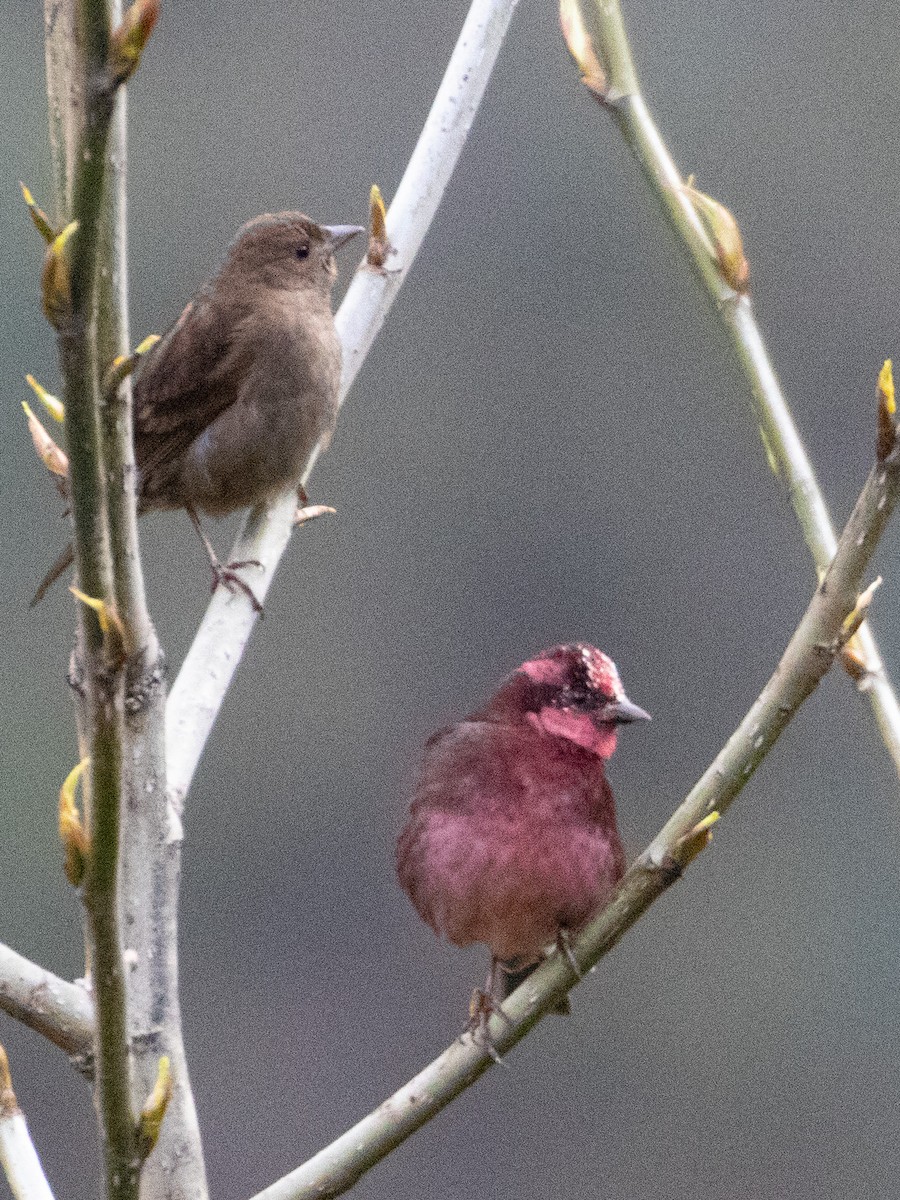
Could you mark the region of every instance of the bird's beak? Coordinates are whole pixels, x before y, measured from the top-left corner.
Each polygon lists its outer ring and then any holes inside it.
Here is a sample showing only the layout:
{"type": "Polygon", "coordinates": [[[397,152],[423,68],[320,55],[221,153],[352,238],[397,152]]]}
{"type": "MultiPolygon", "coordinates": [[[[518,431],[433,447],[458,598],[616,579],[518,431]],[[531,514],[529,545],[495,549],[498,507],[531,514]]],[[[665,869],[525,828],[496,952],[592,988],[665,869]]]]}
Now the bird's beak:
{"type": "Polygon", "coordinates": [[[357,234],[365,232],[363,227],[348,225],[339,225],[327,226],[322,226],[322,228],[329,238],[332,250],[336,250],[351,238],[357,234]]]}
{"type": "Polygon", "coordinates": [[[607,705],[602,709],[602,716],[604,721],[616,723],[629,723],[641,720],[651,720],[650,714],[623,696],[607,705]]]}

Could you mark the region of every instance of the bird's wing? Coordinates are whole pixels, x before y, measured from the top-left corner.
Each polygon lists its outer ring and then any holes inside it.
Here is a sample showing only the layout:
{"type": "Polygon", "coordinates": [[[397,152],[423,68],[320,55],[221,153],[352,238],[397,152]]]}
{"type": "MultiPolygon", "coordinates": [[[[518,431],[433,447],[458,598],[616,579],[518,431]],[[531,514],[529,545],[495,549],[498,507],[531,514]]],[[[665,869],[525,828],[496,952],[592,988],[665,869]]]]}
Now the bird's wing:
{"type": "Polygon", "coordinates": [[[189,303],[175,324],[142,362],[135,384],[135,453],[140,476],[142,497],[150,501],[157,490],[153,479],[179,463],[191,444],[216,417],[235,400],[235,392],[229,378],[240,366],[229,355],[234,323],[223,321],[212,292],[206,291],[189,303]]]}
{"type": "Polygon", "coordinates": [[[427,741],[416,796],[451,811],[465,810],[475,803],[514,803],[521,787],[515,767],[520,750],[521,733],[516,728],[493,722],[477,721],[463,721],[440,730],[427,741]]]}

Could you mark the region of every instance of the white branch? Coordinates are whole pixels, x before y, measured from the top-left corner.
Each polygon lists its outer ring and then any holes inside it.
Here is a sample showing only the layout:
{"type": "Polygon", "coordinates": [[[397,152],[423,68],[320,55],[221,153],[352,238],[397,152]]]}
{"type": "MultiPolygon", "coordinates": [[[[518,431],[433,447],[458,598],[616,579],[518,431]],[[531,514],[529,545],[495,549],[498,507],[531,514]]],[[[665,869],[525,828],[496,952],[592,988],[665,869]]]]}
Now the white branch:
{"type": "Polygon", "coordinates": [[[71,1056],[83,1058],[92,1052],[94,1015],[91,997],[83,987],[63,980],[19,954],[6,945],[0,944],[0,1009],[41,1033],[71,1056]]]}
{"type": "Polygon", "coordinates": [[[13,1090],[5,1051],[0,1045],[0,1161],[15,1200],[53,1200],[53,1196],[28,1130],[25,1118],[19,1107],[13,1090]]]}
{"type": "MultiPolygon", "coordinates": [[[[394,250],[382,272],[361,263],[335,320],[344,350],[341,398],[343,402],[398,292],[431,223],[466,140],[518,0],[474,0],[434,102],[387,217],[387,235],[394,250]]],[[[178,807],[183,801],[220,707],[257,619],[246,597],[219,589],[214,595],[170,695],[167,710],[167,764],[170,793],[178,807]]],[[[291,533],[297,494],[289,490],[267,509],[251,510],[231,554],[233,560],[259,559],[263,570],[252,577],[253,592],[263,601],[291,533]]],[[[306,472],[307,477],[315,461],[315,454],[306,472]]]]}

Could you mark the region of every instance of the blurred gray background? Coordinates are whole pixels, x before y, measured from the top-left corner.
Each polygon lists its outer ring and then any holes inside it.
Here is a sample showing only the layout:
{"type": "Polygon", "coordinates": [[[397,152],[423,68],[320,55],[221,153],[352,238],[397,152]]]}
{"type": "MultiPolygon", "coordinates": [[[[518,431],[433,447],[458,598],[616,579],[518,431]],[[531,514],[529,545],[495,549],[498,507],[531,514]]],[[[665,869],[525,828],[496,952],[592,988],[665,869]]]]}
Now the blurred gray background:
{"type": "MultiPolygon", "coordinates": [[[[654,713],[653,725],[625,730],[611,772],[630,856],[638,852],[706,766],[772,670],[810,594],[814,575],[796,523],[767,468],[742,382],[718,326],[611,123],[580,89],[548,0],[523,0],[466,152],[416,266],[354,389],[310,492],[339,513],[296,534],[187,802],[182,955],[186,1034],[215,1196],[245,1198],[331,1140],[435,1055],[459,1030],[485,955],[438,944],[394,882],[393,846],[423,738],[472,706],[525,656],[560,639],[591,639],[616,658],[631,697],[654,713]]],[[[900,792],[866,706],[836,671],[797,718],[695,866],[576,993],[571,1020],[548,1020],[516,1053],[358,1185],[359,1197],[745,1198],[881,1198],[897,1195],[900,1025],[900,792]]],[[[734,210],[744,230],[759,318],[838,523],[844,521],[874,455],[874,381],[884,356],[898,355],[899,10],[895,4],[627,2],[626,13],[646,94],[681,169],[734,210]]],[[[133,336],[164,329],[219,260],[237,225],[259,211],[296,207],[333,222],[364,222],[370,183],[393,195],[464,16],[465,0],[396,0],[392,3],[168,3],[130,94],[133,336]]],[[[70,978],[81,971],[79,904],[63,880],[55,827],[56,789],[76,755],[65,671],[73,603],[61,586],[32,614],[26,601],[66,536],[57,499],[32,453],[20,410],[26,370],[56,387],[55,345],[37,304],[41,245],[18,198],[19,177],[50,202],[40,6],[6,0],[0,66],[6,100],[0,138],[0,384],[7,431],[1,442],[3,819],[0,846],[0,939],[70,978]]],[[[97,1163],[89,1093],[59,1053],[0,1014],[18,1093],[58,1195],[80,1200],[96,1195],[97,1163]]],[[[149,517],[141,527],[152,606],[174,673],[208,599],[208,568],[184,514],[149,517]]],[[[897,521],[881,549],[875,626],[896,681],[900,678],[897,521]]]]}

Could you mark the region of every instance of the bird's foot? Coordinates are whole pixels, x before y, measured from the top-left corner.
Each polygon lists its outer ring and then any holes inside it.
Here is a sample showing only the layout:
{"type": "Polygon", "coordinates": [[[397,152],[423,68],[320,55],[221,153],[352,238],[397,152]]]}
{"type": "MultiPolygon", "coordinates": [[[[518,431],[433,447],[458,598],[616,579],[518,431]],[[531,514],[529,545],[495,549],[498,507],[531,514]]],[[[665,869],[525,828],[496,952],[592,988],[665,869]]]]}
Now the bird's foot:
{"type": "Polygon", "coordinates": [[[497,1065],[506,1065],[491,1039],[488,1028],[488,1023],[491,1016],[496,1015],[503,1019],[508,1025],[512,1026],[512,1020],[492,994],[482,988],[476,988],[473,992],[469,1006],[469,1020],[466,1028],[475,1043],[484,1049],[497,1065]]]}
{"type": "Polygon", "coordinates": [[[336,510],[332,507],[320,504],[311,504],[305,487],[302,483],[297,486],[298,505],[293,522],[294,526],[301,525],[327,514],[335,514],[336,510]]]}
{"type": "Polygon", "coordinates": [[[295,526],[305,524],[315,519],[328,514],[336,514],[336,508],[321,504],[299,506],[295,513],[293,523],[295,526]]]}
{"type": "Polygon", "coordinates": [[[213,579],[211,591],[214,592],[221,583],[230,593],[235,594],[239,591],[245,594],[254,610],[261,618],[264,614],[264,608],[249,585],[238,573],[242,568],[254,566],[262,570],[262,563],[258,560],[253,559],[232,562],[227,564],[223,564],[217,561],[211,564],[213,579]]]}
{"type": "Polygon", "coordinates": [[[556,944],[557,950],[566,960],[573,972],[579,980],[583,978],[583,973],[574,955],[571,945],[569,930],[561,926],[558,931],[557,935],[556,944]]]}

